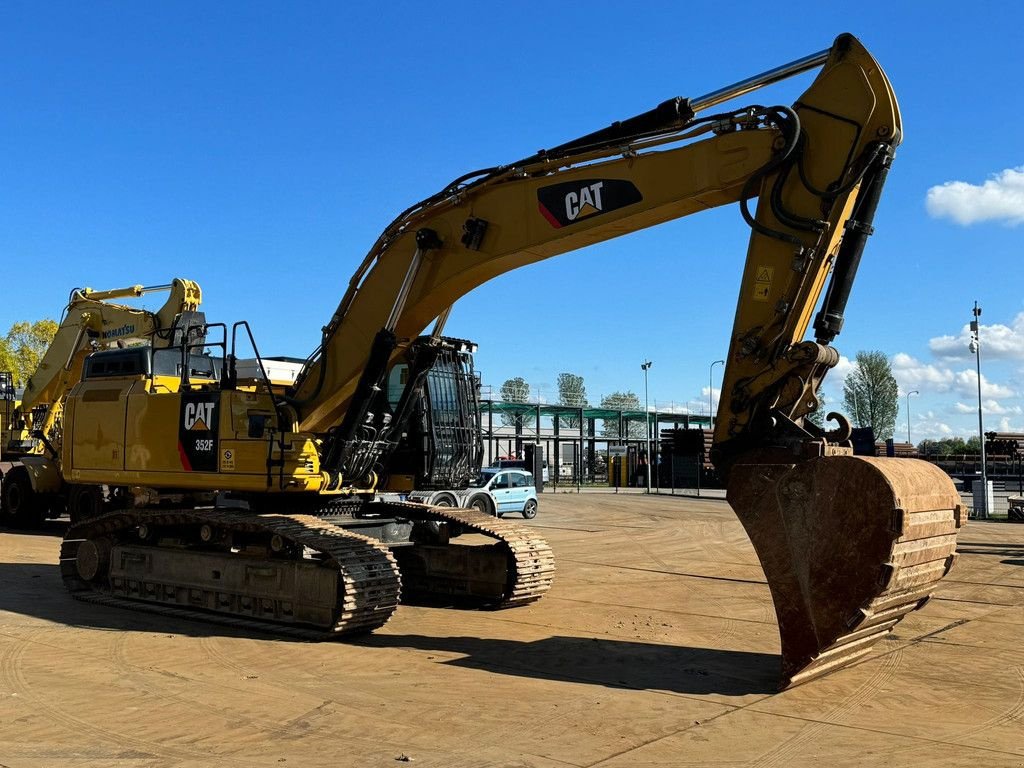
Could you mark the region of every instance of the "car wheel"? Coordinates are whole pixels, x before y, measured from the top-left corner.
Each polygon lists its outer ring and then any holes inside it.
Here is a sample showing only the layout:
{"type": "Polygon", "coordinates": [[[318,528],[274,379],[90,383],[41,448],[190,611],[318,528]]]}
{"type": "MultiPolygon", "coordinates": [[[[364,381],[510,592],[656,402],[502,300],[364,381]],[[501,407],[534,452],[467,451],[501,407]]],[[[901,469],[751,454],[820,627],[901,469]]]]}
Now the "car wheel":
{"type": "Polygon", "coordinates": [[[495,515],[500,517],[500,514],[495,511],[492,511],[491,505],[485,496],[479,495],[472,500],[469,506],[471,508],[488,515],[495,515]]]}
{"type": "Polygon", "coordinates": [[[536,516],[538,508],[538,504],[536,500],[530,499],[526,503],[522,511],[523,518],[532,519],[536,516]]]}

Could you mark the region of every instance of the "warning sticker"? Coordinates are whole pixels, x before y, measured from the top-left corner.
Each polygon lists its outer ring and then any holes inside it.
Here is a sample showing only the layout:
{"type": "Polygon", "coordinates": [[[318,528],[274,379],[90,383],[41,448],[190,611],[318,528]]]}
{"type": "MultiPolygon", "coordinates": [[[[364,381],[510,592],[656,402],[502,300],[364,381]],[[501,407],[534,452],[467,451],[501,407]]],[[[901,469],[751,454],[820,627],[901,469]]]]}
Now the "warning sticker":
{"type": "Polygon", "coordinates": [[[755,281],[752,296],[753,301],[767,302],[774,274],[774,267],[764,266],[758,266],[755,273],[755,281]]]}
{"type": "Polygon", "coordinates": [[[222,450],[221,464],[220,471],[233,471],[235,468],[235,460],[233,450],[229,449],[222,450]]]}

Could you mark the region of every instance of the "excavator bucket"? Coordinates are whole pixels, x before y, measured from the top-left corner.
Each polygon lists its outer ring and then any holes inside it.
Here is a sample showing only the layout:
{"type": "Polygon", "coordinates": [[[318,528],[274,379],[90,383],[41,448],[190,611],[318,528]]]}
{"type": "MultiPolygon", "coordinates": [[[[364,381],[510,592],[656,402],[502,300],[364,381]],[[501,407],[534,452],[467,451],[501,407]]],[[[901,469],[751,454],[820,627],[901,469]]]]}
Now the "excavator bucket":
{"type": "Polygon", "coordinates": [[[782,689],[799,684],[859,660],[908,613],[923,606],[955,560],[956,534],[963,522],[960,498],[949,477],[936,467],[921,460],[826,456],[795,464],[760,462],[737,463],[731,470],[727,498],[746,529],[763,567],[776,609],[782,645],[782,689]]]}

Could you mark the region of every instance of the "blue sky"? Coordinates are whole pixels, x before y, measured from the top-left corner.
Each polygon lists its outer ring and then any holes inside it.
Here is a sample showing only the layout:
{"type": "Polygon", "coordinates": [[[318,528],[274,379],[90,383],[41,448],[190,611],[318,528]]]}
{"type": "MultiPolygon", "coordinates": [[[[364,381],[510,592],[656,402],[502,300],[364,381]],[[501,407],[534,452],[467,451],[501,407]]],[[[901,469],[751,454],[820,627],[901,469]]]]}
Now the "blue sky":
{"type": "MultiPolygon", "coordinates": [[[[849,359],[862,348],[890,354],[901,391],[920,390],[913,402],[913,439],[976,431],[976,380],[963,332],[976,298],[982,305],[986,428],[1024,431],[1024,271],[1020,263],[1024,215],[1024,107],[1014,84],[1024,62],[1019,43],[1024,13],[1010,4],[904,3],[843,12],[838,4],[690,3],[502,3],[50,3],[0,7],[0,85],[4,99],[0,117],[0,255],[7,278],[0,287],[0,330],[17,320],[56,316],[71,287],[162,283],[177,275],[200,281],[210,320],[250,320],[264,353],[304,356],[313,349],[358,262],[393,215],[467,170],[507,162],[644,110],[674,95],[695,96],[828,46],[840,31],[857,34],[889,73],[902,107],[906,135],[892,172],[837,346],[849,359]]],[[[583,374],[591,401],[617,389],[644,390],[640,361],[651,358],[650,397],[660,405],[706,407],[709,364],[725,355],[748,233],[735,206],[672,223],[506,274],[458,302],[447,331],[477,341],[485,385],[519,374],[546,400],[554,400],[559,371],[583,374]]],[[[789,104],[807,79],[777,85],[762,98],[789,104]]],[[[826,383],[826,397],[836,404],[845,364],[826,383]]]]}

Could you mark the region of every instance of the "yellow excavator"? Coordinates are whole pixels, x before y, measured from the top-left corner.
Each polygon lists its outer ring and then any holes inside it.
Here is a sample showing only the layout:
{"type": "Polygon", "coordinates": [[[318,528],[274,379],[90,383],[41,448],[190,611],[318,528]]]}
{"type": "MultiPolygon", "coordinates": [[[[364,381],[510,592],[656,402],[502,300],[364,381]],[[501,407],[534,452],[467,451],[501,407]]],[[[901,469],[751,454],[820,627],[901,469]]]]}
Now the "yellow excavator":
{"type": "MultiPolygon", "coordinates": [[[[59,517],[68,505],[68,486],[63,482],[60,466],[65,398],[70,390],[81,378],[84,361],[94,351],[145,343],[160,348],[178,345],[189,327],[203,325],[206,319],[197,310],[201,300],[201,289],[191,280],[174,279],[170,284],[154,286],[139,285],[101,291],[86,287],[71,292],[53,340],[25,385],[20,401],[6,412],[0,468],[0,521],[18,525],[35,525],[45,517],[59,517]],[[162,307],[154,311],[113,303],[113,299],[138,298],[154,292],[168,292],[169,296],[162,307]]],[[[10,393],[13,398],[13,376],[7,374],[10,393]]]]}
{"type": "Polygon", "coordinates": [[[88,357],[81,380],[66,399],[62,469],[66,481],[82,488],[104,488],[131,503],[72,526],[63,543],[60,566],[68,589],[81,599],[321,638],[371,630],[386,623],[402,592],[471,598],[501,608],[540,598],[553,581],[551,550],[535,531],[472,510],[379,500],[390,457],[438,350],[446,318],[456,299],[497,275],[540,260],[710,208],[735,203],[752,231],[739,293],[715,435],[714,462],[728,480],[728,499],[751,537],[773,594],[782,639],[782,686],[796,684],[858,660],[907,613],[922,605],[952,564],[962,510],[950,478],[925,462],[854,457],[847,420],[829,413],[835,429],[820,430],[805,417],[819,405],[817,390],[840,356],[830,344],[843,327],[844,311],[902,129],[896,97],[881,67],[854,37],[842,34],[830,48],[701,97],[672,99],[647,112],[508,164],[467,173],[397,216],[370,249],[295,384],[280,392],[262,376],[240,377],[235,362],[236,341],[252,336],[246,323],[198,328],[174,351],[175,368],[159,365],[156,350],[113,350],[88,357]],[[716,112],[716,106],[793,75],[821,67],[814,81],[792,106],[750,105],[716,112]],[[187,500],[216,491],[216,504],[204,508],[187,500]],[[396,386],[397,362],[407,364],[396,386]]]}

